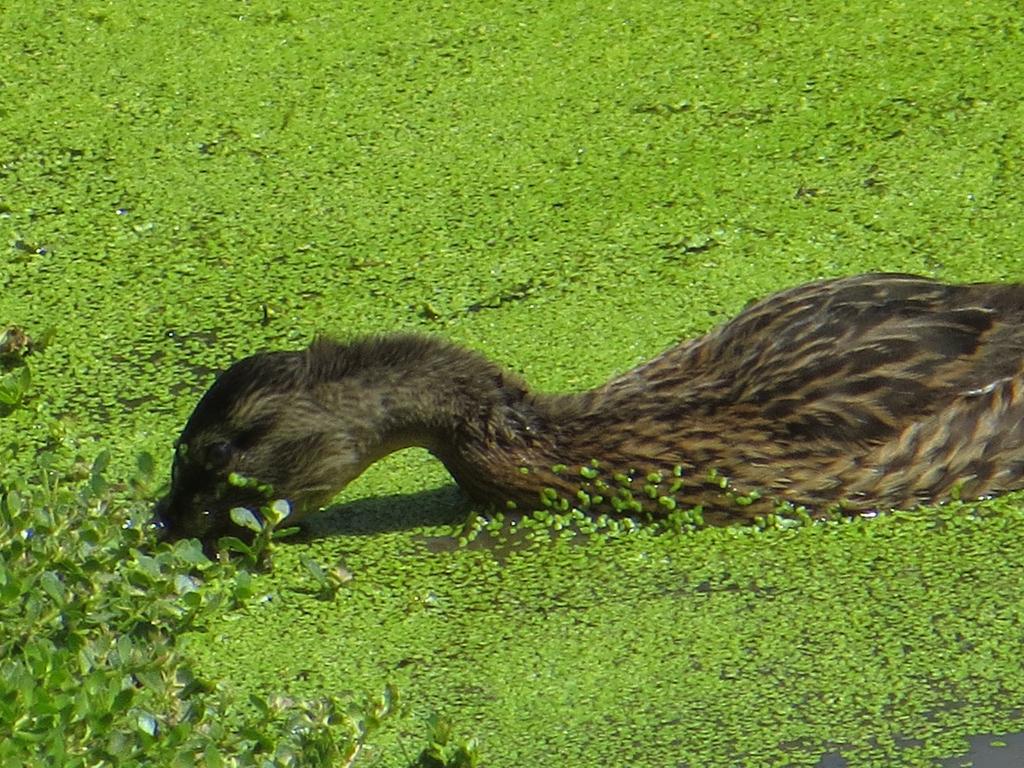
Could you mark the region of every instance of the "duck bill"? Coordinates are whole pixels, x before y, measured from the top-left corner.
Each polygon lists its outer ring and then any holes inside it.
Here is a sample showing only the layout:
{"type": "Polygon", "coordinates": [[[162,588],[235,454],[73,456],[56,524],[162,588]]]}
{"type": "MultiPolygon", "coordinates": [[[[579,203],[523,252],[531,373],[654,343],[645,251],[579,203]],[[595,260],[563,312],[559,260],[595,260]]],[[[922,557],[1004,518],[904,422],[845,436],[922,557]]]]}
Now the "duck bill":
{"type": "Polygon", "coordinates": [[[259,494],[246,494],[230,499],[207,499],[195,497],[183,498],[172,490],[170,494],[158,501],[152,509],[151,523],[157,534],[157,540],[171,542],[186,538],[197,538],[208,547],[215,544],[220,537],[230,535],[246,540],[251,537],[251,531],[235,524],[231,519],[230,510],[235,507],[245,507],[255,511],[266,501],[259,494]]]}

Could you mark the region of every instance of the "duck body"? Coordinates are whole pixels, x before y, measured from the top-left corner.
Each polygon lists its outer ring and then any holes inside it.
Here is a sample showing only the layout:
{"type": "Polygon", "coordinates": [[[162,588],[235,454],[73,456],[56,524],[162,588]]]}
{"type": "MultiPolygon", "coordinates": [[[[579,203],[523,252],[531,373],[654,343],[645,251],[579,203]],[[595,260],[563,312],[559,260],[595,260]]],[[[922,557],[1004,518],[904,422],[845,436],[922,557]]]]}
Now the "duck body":
{"type": "Polygon", "coordinates": [[[407,446],[424,446],[438,457],[474,501],[529,510],[552,498],[599,511],[660,513],[681,506],[700,506],[710,522],[750,518],[786,501],[822,513],[837,506],[853,513],[939,502],[957,494],[971,499],[1024,486],[1024,285],[951,285],[911,275],[872,274],[808,283],[756,301],[731,321],[591,390],[561,395],[533,393],[522,380],[481,355],[429,336],[398,334],[367,338],[346,344],[320,339],[301,352],[263,352],[238,362],[221,375],[199,403],[178,439],[170,492],[155,510],[168,534],[209,537],[225,532],[231,506],[257,506],[271,493],[237,477],[272,486],[272,497],[290,500],[296,517],[325,503],[376,459],[407,446]]]}

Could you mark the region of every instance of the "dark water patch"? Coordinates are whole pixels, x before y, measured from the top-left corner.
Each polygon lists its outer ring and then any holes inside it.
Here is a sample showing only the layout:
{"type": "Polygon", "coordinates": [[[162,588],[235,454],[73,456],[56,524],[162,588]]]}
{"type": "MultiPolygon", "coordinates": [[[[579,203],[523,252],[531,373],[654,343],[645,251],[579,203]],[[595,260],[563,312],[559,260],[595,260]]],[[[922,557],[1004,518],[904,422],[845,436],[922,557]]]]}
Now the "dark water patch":
{"type": "MultiPolygon", "coordinates": [[[[583,545],[589,540],[588,535],[578,530],[567,529],[559,531],[537,524],[530,525],[524,523],[525,515],[507,515],[503,520],[490,522],[481,530],[470,538],[463,535],[423,535],[416,538],[432,553],[453,552],[460,549],[472,551],[489,551],[497,562],[502,565],[515,553],[520,553],[536,546],[562,539],[573,545],[583,545]]],[[[479,519],[470,524],[479,523],[479,519]]],[[[459,533],[464,533],[465,527],[459,533]]]]}
{"type": "Polygon", "coordinates": [[[982,734],[969,738],[970,750],[961,756],[942,761],[943,768],[964,768],[968,766],[975,768],[1018,768],[1024,764],[1024,732],[1007,734],[982,734]]]}
{"type": "MultiPolygon", "coordinates": [[[[955,757],[934,760],[930,764],[940,768],[1018,768],[1024,764],[1024,733],[1013,733],[1009,734],[982,734],[969,738],[970,749],[963,754],[955,757]]],[[[853,768],[858,764],[856,758],[844,755],[844,750],[850,748],[837,745],[830,745],[814,768],[853,768]]],[[[917,739],[896,738],[896,746],[902,750],[913,750],[924,746],[924,741],[917,739]]],[[[930,763],[914,763],[924,765],[930,763]]]]}

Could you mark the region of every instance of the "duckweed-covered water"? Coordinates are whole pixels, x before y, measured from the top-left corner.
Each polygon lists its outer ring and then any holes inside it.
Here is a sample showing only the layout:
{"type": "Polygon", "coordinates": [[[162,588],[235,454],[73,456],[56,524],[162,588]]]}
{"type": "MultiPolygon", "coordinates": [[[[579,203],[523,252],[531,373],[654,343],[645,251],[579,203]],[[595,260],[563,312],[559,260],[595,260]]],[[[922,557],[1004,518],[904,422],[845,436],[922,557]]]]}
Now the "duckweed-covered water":
{"type": "Polygon", "coordinates": [[[1012,712],[1003,706],[1024,696],[1023,682],[1007,670],[1019,670],[1024,521],[1011,502],[974,512],[959,508],[782,532],[744,528],[707,530],[693,535],[657,535],[650,530],[574,540],[519,544],[499,558],[486,549],[436,552],[402,534],[379,533],[372,548],[355,538],[288,547],[261,603],[194,639],[197,653],[222,676],[309,693],[340,682],[358,692],[384,678],[458,718],[490,745],[488,765],[543,765],[555,754],[563,765],[814,765],[827,750],[838,750],[852,764],[920,765],[963,749],[962,733],[985,730],[1012,712]],[[334,602],[319,602],[294,590],[301,571],[292,563],[300,550],[348,570],[353,579],[334,602]]]}
{"type": "MultiPolygon", "coordinates": [[[[1013,3],[555,4],[434,3],[392,6],[306,2],[38,3],[15,1],[0,16],[0,321],[56,337],[31,363],[34,382],[25,406],[1,412],[0,462],[26,468],[44,448],[72,463],[110,447],[115,471],[128,472],[142,449],[169,463],[171,442],[215,370],[258,348],[298,347],[319,331],[345,335],[395,329],[430,330],[486,351],[546,390],[587,387],[733,315],[750,299],[811,278],[880,269],[915,271],[952,280],[1021,279],[1022,23],[1013,3]]],[[[1021,499],[787,531],[717,530],[670,536],[647,530],[489,549],[446,545],[465,515],[441,467],[415,450],[387,460],[350,487],[313,541],[282,547],[262,601],[188,639],[201,670],[242,690],[374,692],[391,679],[418,711],[438,710],[481,739],[486,765],[815,765],[827,754],[857,765],[931,765],[967,750],[969,736],[1022,731],[1021,499]],[[304,592],[300,552],[354,575],[332,602],[304,592]]],[[[366,764],[407,765],[401,734],[390,734],[366,764]]]]}

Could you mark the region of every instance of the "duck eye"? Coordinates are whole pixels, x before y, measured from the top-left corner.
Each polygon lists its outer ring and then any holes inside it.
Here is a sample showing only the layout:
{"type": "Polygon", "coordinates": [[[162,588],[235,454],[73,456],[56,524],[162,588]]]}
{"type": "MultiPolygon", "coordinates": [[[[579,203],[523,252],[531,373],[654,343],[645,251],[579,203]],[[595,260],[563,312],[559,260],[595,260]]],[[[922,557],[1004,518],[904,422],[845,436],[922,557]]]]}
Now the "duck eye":
{"type": "Polygon", "coordinates": [[[234,452],[231,443],[224,441],[219,441],[211,444],[206,450],[205,455],[205,461],[209,468],[216,470],[225,468],[229,463],[234,452]]]}

